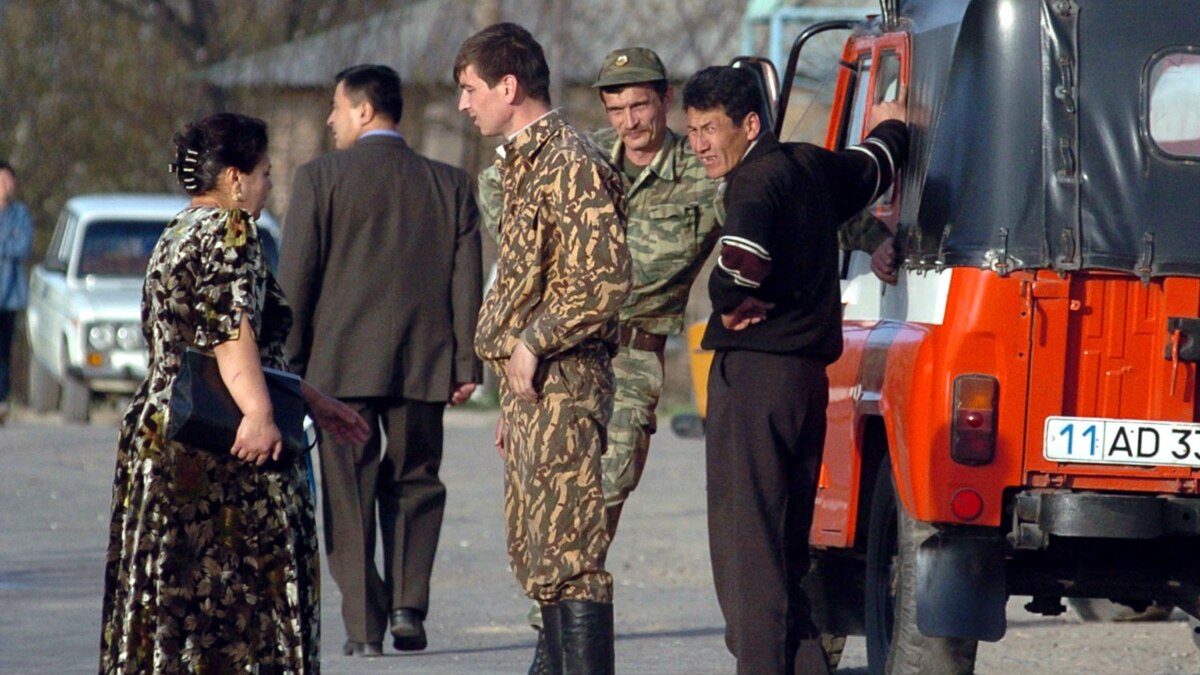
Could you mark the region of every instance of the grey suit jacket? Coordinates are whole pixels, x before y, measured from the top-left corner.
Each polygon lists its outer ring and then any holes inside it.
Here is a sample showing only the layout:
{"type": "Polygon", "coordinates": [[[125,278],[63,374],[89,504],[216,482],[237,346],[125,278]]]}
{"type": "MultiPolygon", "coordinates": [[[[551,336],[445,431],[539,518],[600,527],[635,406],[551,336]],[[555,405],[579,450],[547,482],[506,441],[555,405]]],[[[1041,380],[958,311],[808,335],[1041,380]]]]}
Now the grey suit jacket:
{"type": "Polygon", "coordinates": [[[454,383],[482,381],[482,366],[473,353],[473,336],[482,294],[479,218],[470,178],[464,171],[419,155],[397,136],[368,136],[347,149],[328,153],[300,167],[296,172],[282,238],[280,283],[294,311],[294,325],[286,346],[291,367],[322,392],[339,398],[398,397],[431,402],[446,401],[454,383]]]}

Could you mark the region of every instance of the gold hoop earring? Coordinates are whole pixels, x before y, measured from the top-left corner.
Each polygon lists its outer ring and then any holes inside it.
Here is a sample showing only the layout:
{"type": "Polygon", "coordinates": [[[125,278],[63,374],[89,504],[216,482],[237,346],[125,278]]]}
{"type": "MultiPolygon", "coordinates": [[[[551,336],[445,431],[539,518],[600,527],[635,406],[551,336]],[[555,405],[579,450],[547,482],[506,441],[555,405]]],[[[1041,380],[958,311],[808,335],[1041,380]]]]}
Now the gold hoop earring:
{"type": "Polygon", "coordinates": [[[244,201],[244,196],[241,190],[239,189],[233,193],[233,200],[240,203],[240,202],[244,201]]]}

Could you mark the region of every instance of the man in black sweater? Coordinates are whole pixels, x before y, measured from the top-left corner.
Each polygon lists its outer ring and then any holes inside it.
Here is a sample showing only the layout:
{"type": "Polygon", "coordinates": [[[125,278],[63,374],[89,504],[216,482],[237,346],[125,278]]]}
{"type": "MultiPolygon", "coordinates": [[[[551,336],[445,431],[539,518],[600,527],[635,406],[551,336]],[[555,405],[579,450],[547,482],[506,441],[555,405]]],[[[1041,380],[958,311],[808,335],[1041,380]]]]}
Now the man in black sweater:
{"type": "Polygon", "coordinates": [[[737,660],[737,673],[826,673],[828,668],[800,582],[809,565],[808,538],[826,428],[827,382],[825,370],[842,352],[837,245],[838,225],[876,200],[889,188],[895,171],[907,153],[907,135],[901,102],[882,104],[872,111],[872,120],[896,118],[879,124],[861,145],[836,154],[811,145],[781,145],[758,115],[761,97],[753,74],[745,69],[712,66],[694,75],[684,87],[683,104],[687,115],[689,140],[711,178],[723,178],[725,219],[717,266],[708,282],[713,311],[702,345],[716,352],[708,383],[707,464],[709,539],[716,593],[726,622],[726,644],[737,660]]]}

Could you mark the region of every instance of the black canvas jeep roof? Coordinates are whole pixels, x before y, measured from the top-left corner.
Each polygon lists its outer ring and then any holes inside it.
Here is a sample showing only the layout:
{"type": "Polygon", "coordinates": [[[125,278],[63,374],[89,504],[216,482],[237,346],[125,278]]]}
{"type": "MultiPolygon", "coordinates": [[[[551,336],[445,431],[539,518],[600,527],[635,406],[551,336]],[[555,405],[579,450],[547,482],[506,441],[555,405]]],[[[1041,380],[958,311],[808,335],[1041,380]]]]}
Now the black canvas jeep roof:
{"type": "Polygon", "coordinates": [[[900,3],[900,19],[913,35],[909,95],[913,142],[901,216],[910,267],[982,266],[1004,273],[1021,268],[1102,269],[1130,272],[1146,278],[1167,275],[1200,276],[1200,16],[1194,0],[1144,0],[1138,3],[1106,0],[907,0],[900,3]]]}

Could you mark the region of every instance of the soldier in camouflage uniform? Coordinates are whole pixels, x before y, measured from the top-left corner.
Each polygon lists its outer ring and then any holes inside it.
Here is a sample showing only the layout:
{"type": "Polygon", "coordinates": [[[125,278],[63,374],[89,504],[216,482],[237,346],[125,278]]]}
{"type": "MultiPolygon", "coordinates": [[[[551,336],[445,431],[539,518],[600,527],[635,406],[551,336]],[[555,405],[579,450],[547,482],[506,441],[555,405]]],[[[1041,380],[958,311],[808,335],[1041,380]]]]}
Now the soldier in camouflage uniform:
{"type": "MultiPolygon", "coordinates": [[[[594,84],[612,125],[589,136],[621,170],[629,205],[627,240],[633,267],[632,291],[620,311],[620,350],[613,359],[615,390],[613,412],[608,427],[608,448],[602,459],[603,482],[608,532],[614,537],[625,501],[641,480],[657,419],[655,411],[664,382],[663,351],[667,335],[681,333],[690,288],[714,245],[720,228],[713,207],[714,185],[682,137],[667,128],[667,115],[673,95],[664,66],[654,51],[640,47],[614,50],[604,60],[594,84]]],[[[502,196],[498,165],[493,163],[479,176],[480,202],[485,226],[495,238],[502,196]]],[[[541,627],[539,607],[532,607],[527,618],[536,629],[541,627]]]]}
{"type": "MultiPolygon", "coordinates": [[[[655,410],[663,384],[663,349],[667,335],[682,333],[689,290],[715,243],[720,228],[713,207],[714,185],[682,137],[665,125],[673,94],[662,62],[654,52],[643,47],[613,50],[604,60],[594,83],[612,126],[590,135],[621,171],[629,206],[627,240],[633,266],[633,288],[620,313],[620,350],[613,361],[616,388],[613,413],[608,429],[608,449],[602,460],[609,533],[614,537],[624,502],[640,481],[656,424],[655,410]]],[[[485,227],[494,235],[502,198],[498,170],[494,164],[480,175],[480,200],[485,227]]]]}
{"type": "Polygon", "coordinates": [[[603,568],[610,539],[606,526],[600,464],[612,402],[611,357],[618,339],[616,315],[629,290],[630,264],[624,236],[626,206],[619,175],[600,151],[569,126],[560,111],[549,109],[549,72],[540,46],[522,27],[503,22],[484,29],[462,44],[453,71],[461,90],[459,109],[469,114],[484,135],[504,135],[500,168],[504,199],[499,221],[499,256],[496,278],[481,311],[475,338],[476,352],[500,377],[501,417],[496,440],[505,458],[505,505],[509,558],[516,577],[528,595],[541,605],[544,629],[540,634],[535,672],[613,673],[612,578],[603,568]]]}
{"type": "Polygon", "coordinates": [[[633,265],[633,289],[620,312],[621,348],[613,362],[616,390],[613,415],[609,425],[609,449],[602,460],[609,531],[614,536],[624,502],[640,481],[656,424],[655,411],[663,386],[663,349],[667,335],[681,333],[690,288],[715,243],[720,230],[713,207],[714,185],[682,137],[669,129],[666,124],[673,93],[663,64],[655,52],[644,48],[617,49],[606,56],[592,87],[598,90],[611,126],[592,135],[592,140],[609,152],[610,159],[621,168],[629,203],[627,239],[633,265]]]}

